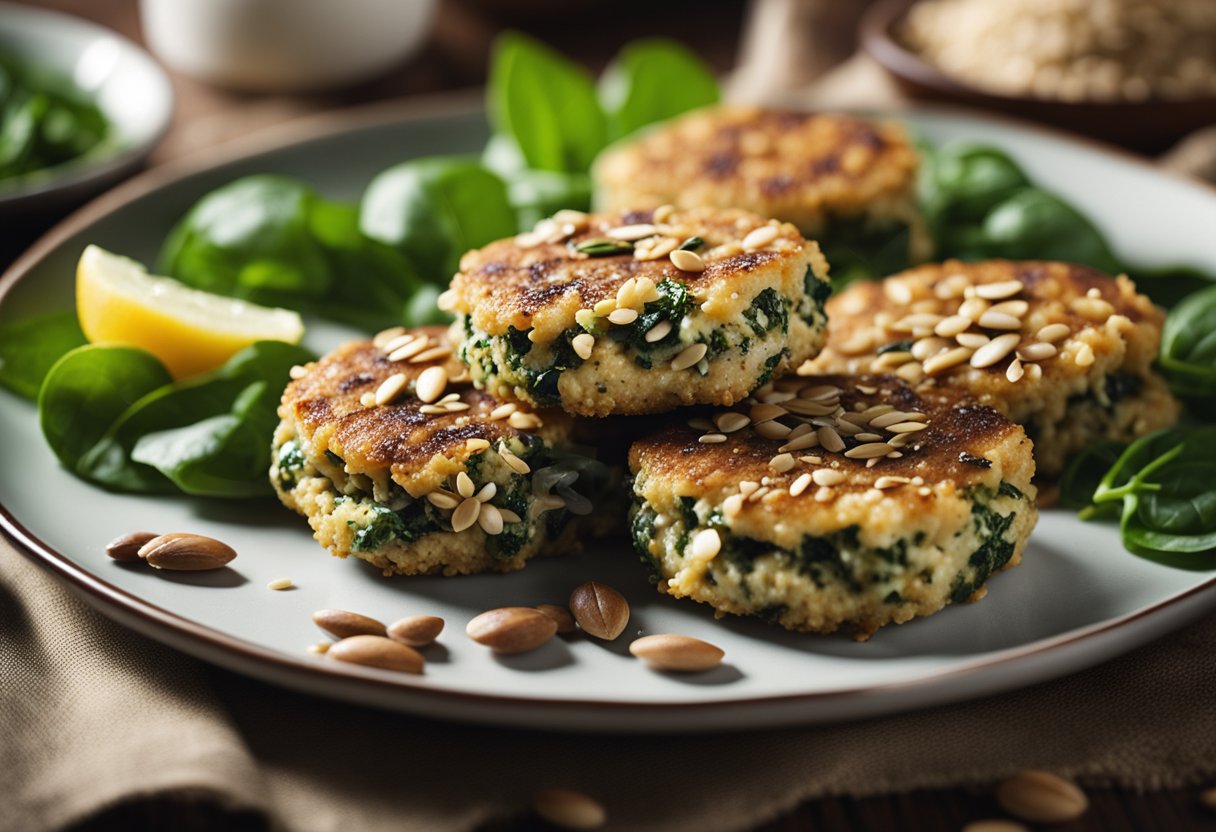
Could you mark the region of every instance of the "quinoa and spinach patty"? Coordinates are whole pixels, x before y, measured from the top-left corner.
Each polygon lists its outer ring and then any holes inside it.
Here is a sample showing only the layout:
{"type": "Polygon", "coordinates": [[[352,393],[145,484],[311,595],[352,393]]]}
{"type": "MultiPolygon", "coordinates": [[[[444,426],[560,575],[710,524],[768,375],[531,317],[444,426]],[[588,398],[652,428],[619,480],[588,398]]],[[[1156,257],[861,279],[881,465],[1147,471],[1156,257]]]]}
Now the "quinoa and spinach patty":
{"type": "Polygon", "coordinates": [[[1124,276],[1113,278],[1087,267],[1057,262],[991,260],[972,264],[955,261],[922,266],[889,277],[879,283],[857,283],[827,303],[833,326],[821,355],[798,370],[802,373],[891,372],[913,385],[950,389],[997,410],[1024,427],[1034,442],[1038,472],[1048,477],[1060,474],[1071,455],[1099,439],[1123,443],[1176,422],[1180,407],[1154,369],[1165,315],[1124,276]]]}
{"type": "Polygon", "coordinates": [[[630,527],[634,545],[662,592],[708,604],[719,614],[755,615],[792,630],[830,632],[845,627],[864,640],[882,626],[936,613],[946,605],[980,599],[992,574],[1019,564],[1026,541],[1037,520],[1031,443],[1022,429],[988,407],[971,404],[949,391],[920,394],[892,376],[824,376],[782,379],[759,390],[739,408],[685,414],[631,446],[632,500],[630,527]]]}
{"type": "Polygon", "coordinates": [[[588,416],[653,413],[691,404],[730,404],[817,353],[824,336],[828,265],[815,242],[805,240],[794,227],[739,211],[677,210],[662,206],[653,211],[590,215],[566,210],[540,222],[534,230],[466,254],[441,305],[457,316],[451,335],[474,383],[499,397],[513,396],[539,406],[558,406],[571,413],[588,416]]]}
{"type": "Polygon", "coordinates": [[[295,373],[283,396],[270,478],[283,504],[306,516],[317,540],[335,556],[365,559],[389,574],[458,574],[519,569],[530,557],[574,549],[590,524],[607,522],[590,511],[610,487],[610,470],[594,458],[594,451],[573,442],[573,420],[560,411],[534,412],[525,405],[500,401],[472,388],[462,365],[455,361],[443,328],[385,332],[374,342],[352,342],[295,373]]]}
{"type": "Polygon", "coordinates": [[[859,271],[876,276],[930,257],[933,247],[915,197],[919,155],[900,124],[874,121],[846,114],[815,113],[737,106],[716,106],[686,114],[604,151],[594,168],[599,206],[611,210],[671,204],[681,208],[735,207],[792,223],[807,236],[820,241],[838,285],[859,271]]]}

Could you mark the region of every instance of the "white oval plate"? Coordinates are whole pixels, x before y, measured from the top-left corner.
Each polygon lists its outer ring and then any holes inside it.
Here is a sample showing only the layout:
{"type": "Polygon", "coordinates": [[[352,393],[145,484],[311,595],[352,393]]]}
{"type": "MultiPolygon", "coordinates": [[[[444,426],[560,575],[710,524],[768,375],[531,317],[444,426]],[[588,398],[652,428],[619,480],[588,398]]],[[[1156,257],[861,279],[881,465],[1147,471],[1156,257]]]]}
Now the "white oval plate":
{"type": "MultiPolygon", "coordinates": [[[[1008,690],[1078,670],[1138,646],[1194,619],[1216,605],[1216,571],[1190,572],[1160,566],[1125,553],[1113,526],[1084,524],[1066,511],[1045,511],[1019,568],[993,578],[987,599],[880,632],[864,645],[845,638],[790,634],[755,620],[714,620],[707,608],[658,595],[628,545],[602,545],[576,557],[535,562],[518,573],[460,578],[384,578],[364,563],[328,557],[312,539],[305,523],[270,499],[245,503],[115,495],[92,487],[63,472],[40,436],[33,404],[0,392],[0,522],[25,548],[108,615],[153,638],[215,663],[289,687],[398,710],[456,719],[577,730],[717,730],[805,723],[895,712],[1008,690]],[[610,645],[587,638],[557,639],[534,653],[499,659],[463,636],[464,624],[479,611],[496,606],[564,601],[572,587],[587,578],[609,583],[627,595],[634,612],[626,635],[610,645]],[[304,648],[320,637],[309,616],[325,606],[351,609],[389,621],[409,613],[437,614],[449,623],[422,677],[362,669],[312,656],[304,648]],[[134,529],[194,531],[224,539],[241,553],[229,571],[179,575],[111,562],[102,551],[109,538],[134,529]],[[628,655],[626,645],[637,633],[680,632],[708,639],[726,649],[726,664],[712,673],[682,676],[656,674],[628,655]],[[298,589],[273,593],[265,584],[282,576],[294,579],[298,589]]],[[[277,172],[303,177],[331,196],[354,199],[373,174],[396,161],[423,154],[476,151],[486,135],[480,114],[451,112],[437,116],[370,120],[289,144],[194,171],[158,171],[136,180],[68,221],[13,268],[3,282],[0,319],[69,306],[74,262],[88,242],[151,262],[171,222],[206,191],[248,172],[277,172]]],[[[904,118],[933,141],[965,138],[997,144],[1012,153],[1033,175],[1091,213],[1123,252],[1149,263],[1188,262],[1216,272],[1216,250],[1207,231],[1216,227],[1216,193],[1113,153],[1033,128],[944,111],[909,111],[904,118]]],[[[309,330],[310,345],[324,351],[350,334],[320,323],[309,330]]]]}

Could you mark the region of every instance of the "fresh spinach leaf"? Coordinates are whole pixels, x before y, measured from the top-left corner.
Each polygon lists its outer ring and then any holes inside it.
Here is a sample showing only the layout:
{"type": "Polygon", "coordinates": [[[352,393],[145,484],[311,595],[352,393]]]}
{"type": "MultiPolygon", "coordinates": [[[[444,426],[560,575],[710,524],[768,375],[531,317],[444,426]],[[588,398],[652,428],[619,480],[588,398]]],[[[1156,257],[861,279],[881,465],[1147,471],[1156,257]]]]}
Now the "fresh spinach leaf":
{"type": "Polygon", "coordinates": [[[517,215],[517,226],[519,230],[531,229],[540,219],[550,216],[560,209],[590,210],[592,198],[592,179],[586,172],[564,172],[532,169],[527,166],[527,162],[511,137],[504,134],[496,134],[490,138],[482,155],[482,163],[502,178],[507,186],[509,200],[517,215]]]}
{"type": "Polygon", "coordinates": [[[87,345],[71,350],[53,365],[42,384],[38,398],[40,425],[48,444],[65,467],[75,471],[81,458],[104,437],[108,428],[134,401],[172,381],[169,373],[157,359],[147,352],[130,347],[87,345]]]}
{"type": "Polygon", "coordinates": [[[466,251],[516,233],[516,221],[503,180],[473,159],[462,157],[428,157],[399,164],[384,171],[372,180],[363,196],[360,215],[362,231],[368,236],[405,253],[419,268],[424,279],[444,286],[458,268],[460,258],[466,251]]]}
{"type": "Polygon", "coordinates": [[[75,313],[65,312],[0,325],[0,384],[25,398],[37,399],[44,378],[54,364],[69,351],[86,343],[75,313]]]}
{"type": "Polygon", "coordinates": [[[687,111],[716,103],[719,99],[719,85],[708,67],[689,49],[676,41],[656,38],[633,41],[625,46],[600,78],[599,96],[608,118],[612,139],[626,136],[645,126],[668,119],[687,111]]]}
{"type": "Polygon", "coordinates": [[[421,282],[407,257],[390,246],[370,238],[361,231],[358,206],[324,200],[306,183],[283,176],[259,175],[241,178],[206,195],[171,232],[160,253],[161,271],[199,289],[321,315],[371,331],[400,323],[404,307],[421,282]]]}
{"type": "Polygon", "coordinates": [[[562,172],[585,173],[607,140],[607,122],[596,94],[594,82],[586,70],[539,42],[516,32],[508,32],[500,37],[495,46],[487,91],[489,113],[495,132],[511,136],[531,168],[562,172]]]}
{"type": "Polygon", "coordinates": [[[378,330],[401,323],[403,308],[410,303],[416,292],[424,285],[405,256],[391,247],[365,236],[361,230],[358,205],[317,200],[313,202],[309,216],[309,230],[328,258],[332,276],[331,289],[313,311],[326,317],[346,322],[367,331],[378,330]]]}
{"type": "Polygon", "coordinates": [[[147,493],[183,492],[208,496],[237,497],[266,492],[271,439],[277,421],[276,406],[292,365],[312,360],[313,355],[298,346],[277,342],[259,342],[234,355],[225,365],[206,375],[171,383],[166,370],[149,354],[123,347],[84,346],[65,357],[48,375],[39,400],[45,436],[64,464],[80,477],[113,490],[147,493]],[[80,411],[86,415],[72,422],[71,415],[80,411]]]}
{"type": "Polygon", "coordinates": [[[1095,492],[1094,504],[1122,503],[1120,527],[1125,547],[1134,554],[1181,568],[1212,568],[1216,546],[1216,492],[1211,485],[1216,474],[1216,426],[1172,428],[1150,434],[1131,444],[1102,479],[1095,492]]]}
{"type": "Polygon", "coordinates": [[[949,232],[950,227],[964,223],[977,224],[983,221],[989,211],[1021,189],[1032,184],[1017,163],[1008,155],[995,147],[965,143],[951,143],[938,148],[921,146],[922,164],[918,179],[918,194],[922,209],[931,226],[940,234],[949,232]]]}
{"type": "Polygon", "coordinates": [[[1016,259],[1058,260],[1082,264],[1110,273],[1121,271],[1120,266],[1103,235],[1081,212],[1058,197],[1036,188],[1023,188],[996,206],[985,218],[983,224],[983,243],[989,256],[1016,259]]]}
{"type": "Polygon", "coordinates": [[[1187,398],[1207,399],[1216,396],[1216,286],[1212,286],[1189,296],[1171,310],[1167,316],[1162,332],[1159,364],[1176,393],[1187,398]]]}
{"type": "Polygon", "coordinates": [[[277,422],[274,406],[278,398],[278,386],[272,388],[266,381],[257,381],[241,391],[233,402],[230,412],[203,419],[181,427],[157,431],[140,436],[131,452],[131,459],[136,463],[155,468],[185,493],[199,496],[228,497],[255,496],[269,492],[266,474],[270,461],[269,439],[277,422]]]}
{"type": "Polygon", "coordinates": [[[205,195],[171,232],[160,254],[160,271],[205,291],[249,299],[262,304],[298,307],[299,299],[323,299],[332,284],[332,274],[324,252],[313,236],[310,217],[317,196],[307,184],[283,176],[257,175],[239,179],[205,195]]]}

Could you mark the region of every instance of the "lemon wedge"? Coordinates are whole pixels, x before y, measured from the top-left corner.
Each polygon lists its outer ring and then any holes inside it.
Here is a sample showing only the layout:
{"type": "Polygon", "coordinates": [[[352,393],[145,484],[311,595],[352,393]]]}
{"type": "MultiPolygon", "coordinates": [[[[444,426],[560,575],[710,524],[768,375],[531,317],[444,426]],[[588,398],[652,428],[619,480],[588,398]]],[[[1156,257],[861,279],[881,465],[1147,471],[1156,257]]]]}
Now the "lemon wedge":
{"type": "Polygon", "coordinates": [[[291,310],[267,307],[191,288],[173,279],[150,275],[140,263],[90,244],[84,251],[77,265],[76,286],[77,313],[82,330],[90,342],[130,345],[146,350],[160,359],[175,378],[192,376],[219,367],[235,353],[257,341],[271,340],[297,343],[305,331],[300,316],[291,310]]]}

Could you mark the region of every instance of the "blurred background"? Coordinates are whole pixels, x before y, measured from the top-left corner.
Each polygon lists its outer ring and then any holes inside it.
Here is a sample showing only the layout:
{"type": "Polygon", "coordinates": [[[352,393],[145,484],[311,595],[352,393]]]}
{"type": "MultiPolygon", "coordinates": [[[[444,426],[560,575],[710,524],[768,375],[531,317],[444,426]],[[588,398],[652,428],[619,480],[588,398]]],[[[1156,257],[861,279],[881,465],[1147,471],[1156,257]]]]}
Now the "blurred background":
{"type": "MultiPolygon", "coordinates": [[[[174,104],[167,130],[136,161],[154,165],[209,150],[300,117],[438,93],[462,95],[476,107],[496,36],[508,28],[527,32],[598,73],[623,44],[642,36],[667,36],[688,45],[723,78],[729,99],[826,107],[897,107],[909,99],[925,99],[995,111],[1075,131],[1143,153],[1164,156],[1165,163],[1216,174],[1216,134],[1203,128],[1216,122],[1216,0],[837,0],[700,0],[559,2],[555,0],[107,0],[22,0],[0,4],[0,19],[25,6],[61,12],[94,22],[148,49],[167,71],[174,104]]],[[[8,262],[53,222],[92,195],[84,187],[63,200],[24,204],[20,211],[3,211],[8,227],[0,242],[0,260],[8,262]]]]}

